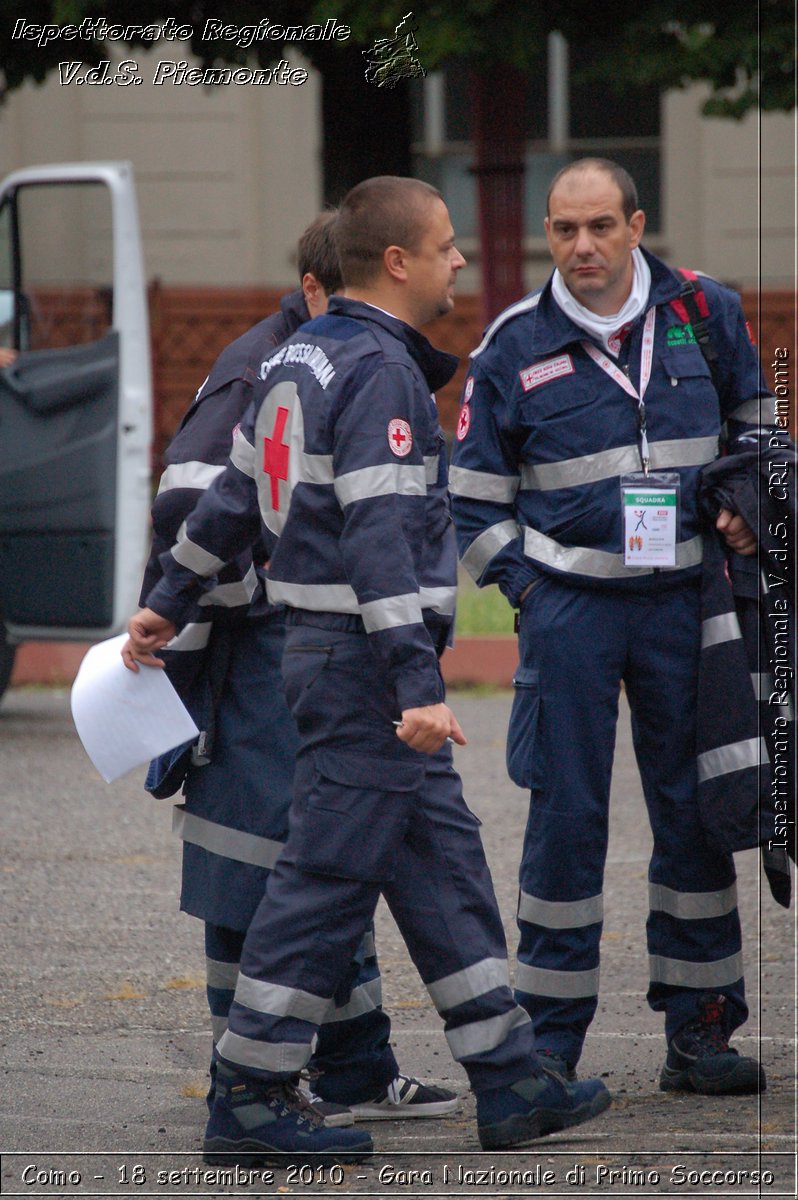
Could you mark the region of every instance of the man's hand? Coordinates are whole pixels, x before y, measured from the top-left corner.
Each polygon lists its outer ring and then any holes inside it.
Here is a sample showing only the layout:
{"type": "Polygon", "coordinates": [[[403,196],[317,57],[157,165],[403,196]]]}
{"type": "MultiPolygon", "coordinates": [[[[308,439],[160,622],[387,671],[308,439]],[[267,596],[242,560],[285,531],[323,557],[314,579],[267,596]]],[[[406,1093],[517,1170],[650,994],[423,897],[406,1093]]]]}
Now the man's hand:
{"type": "Polygon", "coordinates": [[[444,702],[438,704],[404,710],[396,731],[399,738],[413,749],[426,753],[433,753],[439,749],[449,737],[459,745],[466,745],[466,738],[454,714],[444,702]]]}
{"type": "Polygon", "coordinates": [[[725,509],[721,509],[716,520],[716,527],[723,536],[730,548],[742,555],[751,555],[755,553],[757,546],[756,536],[741,516],[725,509]]]}
{"type": "Polygon", "coordinates": [[[146,665],[163,668],[164,662],[155,656],[154,651],[162,648],[176,635],[176,626],[170,621],[162,617],[149,608],[143,608],[131,618],[128,625],[128,639],[121,651],[124,664],[131,671],[138,672],[140,662],[146,665]]]}

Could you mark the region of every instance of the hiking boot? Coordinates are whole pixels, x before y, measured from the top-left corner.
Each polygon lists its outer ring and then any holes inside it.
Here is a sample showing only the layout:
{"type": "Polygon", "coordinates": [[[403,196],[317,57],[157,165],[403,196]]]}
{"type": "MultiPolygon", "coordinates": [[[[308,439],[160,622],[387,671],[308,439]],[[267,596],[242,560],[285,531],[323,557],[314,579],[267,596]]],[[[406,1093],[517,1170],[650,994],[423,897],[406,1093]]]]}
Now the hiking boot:
{"type": "Polygon", "coordinates": [[[326,1127],[323,1118],[290,1081],[263,1083],[240,1076],[222,1063],[218,1063],[215,1098],[203,1145],[203,1158],[206,1163],[238,1163],[245,1167],[280,1160],[282,1155],[291,1155],[293,1161],[308,1161],[318,1164],[360,1162],[373,1152],[373,1143],[368,1133],[358,1130],[326,1127]]]}
{"type": "Polygon", "coordinates": [[[451,1114],[459,1107],[460,1101],[456,1094],[446,1089],[422,1083],[415,1079],[399,1074],[394,1080],[368,1101],[351,1104],[350,1108],[356,1120],[368,1120],[442,1117],[451,1114]]]}
{"type": "Polygon", "coordinates": [[[541,1065],[558,1074],[568,1081],[575,1081],[577,1077],[575,1069],[569,1065],[562,1056],[548,1049],[536,1047],[536,1052],[541,1061],[541,1065]]]}
{"type": "Polygon", "coordinates": [[[598,1115],[611,1105],[611,1095],[599,1079],[569,1082],[560,1075],[544,1067],[541,1075],[524,1078],[511,1085],[476,1093],[478,1134],[481,1147],[486,1151],[510,1148],[585,1122],[598,1115]]]}
{"type": "Polygon", "coordinates": [[[762,1092],[767,1089],[764,1071],[756,1059],[739,1055],[737,1051],[730,1048],[723,1030],[723,1010],[726,998],[722,995],[706,994],[699,999],[699,1015],[679,1030],[669,1043],[667,1057],[660,1076],[660,1089],[664,1091],[680,1090],[712,1095],[739,1094],[762,1092]]]}

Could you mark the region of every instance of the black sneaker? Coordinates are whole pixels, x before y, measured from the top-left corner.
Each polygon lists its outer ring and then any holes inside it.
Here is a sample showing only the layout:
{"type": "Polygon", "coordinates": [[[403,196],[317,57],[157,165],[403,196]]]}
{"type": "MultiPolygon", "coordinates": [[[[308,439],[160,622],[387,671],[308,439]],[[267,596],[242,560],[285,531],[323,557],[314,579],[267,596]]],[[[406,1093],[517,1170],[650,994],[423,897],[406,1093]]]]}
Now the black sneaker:
{"type": "Polygon", "coordinates": [[[353,1125],[355,1119],[351,1108],[343,1105],[325,1101],[315,1094],[308,1085],[304,1084],[299,1087],[300,1092],[323,1118],[325,1125],[329,1128],[341,1128],[353,1125]]]}
{"type": "Polygon", "coordinates": [[[764,1072],[758,1061],[752,1057],[740,1056],[736,1050],[730,1048],[723,1031],[722,1016],[726,996],[708,994],[701,997],[699,1003],[699,1015],[684,1026],[670,1041],[666,1060],[660,1076],[660,1089],[664,1091],[680,1090],[712,1095],[742,1094],[766,1091],[766,1080],[764,1072]]]}
{"type": "Polygon", "coordinates": [[[426,1084],[400,1074],[385,1088],[370,1100],[349,1105],[356,1120],[400,1119],[441,1117],[451,1114],[459,1107],[460,1101],[456,1094],[446,1089],[426,1084]]]}
{"type": "Polygon", "coordinates": [[[525,1078],[511,1085],[476,1093],[478,1135],[482,1150],[496,1150],[525,1145],[530,1141],[593,1119],[610,1106],[612,1097],[599,1079],[569,1082],[560,1075],[544,1067],[541,1075],[525,1078]]]}
{"type": "Polygon", "coordinates": [[[291,1155],[292,1161],[311,1162],[318,1164],[359,1162],[372,1154],[373,1146],[369,1133],[353,1129],[328,1128],[321,1115],[302,1095],[293,1082],[285,1081],[263,1084],[239,1075],[221,1062],[217,1065],[216,1094],[203,1145],[204,1162],[253,1166],[266,1162],[282,1161],[284,1155],[291,1155]]]}

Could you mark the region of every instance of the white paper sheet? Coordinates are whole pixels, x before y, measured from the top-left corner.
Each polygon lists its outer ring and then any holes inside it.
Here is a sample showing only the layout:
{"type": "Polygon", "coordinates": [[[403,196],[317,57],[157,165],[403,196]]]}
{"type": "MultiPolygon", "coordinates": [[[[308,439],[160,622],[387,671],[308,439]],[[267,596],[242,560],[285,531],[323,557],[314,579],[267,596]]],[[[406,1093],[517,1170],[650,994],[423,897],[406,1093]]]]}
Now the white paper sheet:
{"type": "Polygon", "coordinates": [[[123,634],[92,646],[82,661],[71,691],[71,706],[74,723],[86,752],[103,778],[109,783],[135,767],[197,736],[198,729],[163,670],[141,665],[137,674],[124,667],[120,652],[127,635],[123,634]]]}

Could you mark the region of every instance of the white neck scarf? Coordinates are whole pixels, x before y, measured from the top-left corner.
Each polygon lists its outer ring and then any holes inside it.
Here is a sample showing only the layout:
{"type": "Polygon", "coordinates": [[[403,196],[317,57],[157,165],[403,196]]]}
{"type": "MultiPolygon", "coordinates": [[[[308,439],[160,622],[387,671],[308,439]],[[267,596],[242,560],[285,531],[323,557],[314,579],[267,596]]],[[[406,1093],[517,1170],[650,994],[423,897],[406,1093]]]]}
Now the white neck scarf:
{"type": "Polygon", "coordinates": [[[555,269],[552,285],[552,294],[559,307],[575,324],[599,340],[607,353],[617,356],[620,346],[619,333],[642,314],[646,307],[650,290],[651,280],[650,268],[640,250],[636,248],[632,253],[633,277],[631,292],[621,309],[615,314],[608,316],[597,315],[578,302],[568,289],[560,272],[555,269]]]}

